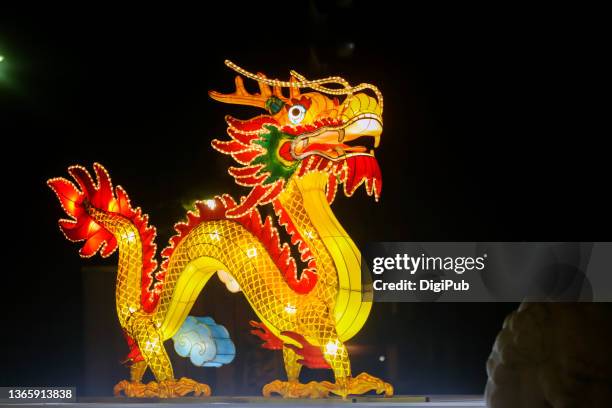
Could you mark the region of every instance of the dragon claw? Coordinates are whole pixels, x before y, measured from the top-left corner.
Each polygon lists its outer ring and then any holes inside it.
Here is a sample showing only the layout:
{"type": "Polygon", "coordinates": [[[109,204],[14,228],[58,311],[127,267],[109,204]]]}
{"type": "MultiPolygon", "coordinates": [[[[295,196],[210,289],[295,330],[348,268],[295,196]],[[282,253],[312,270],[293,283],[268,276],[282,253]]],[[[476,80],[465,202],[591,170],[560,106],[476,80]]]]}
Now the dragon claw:
{"type": "Polygon", "coordinates": [[[113,390],[116,397],[122,394],[127,397],[146,398],[173,398],[186,396],[188,394],[193,393],[193,396],[198,397],[204,396],[207,397],[211,395],[211,388],[206,384],[199,383],[191,379],[183,377],[179,380],[168,380],[159,382],[153,381],[146,384],[140,382],[124,380],[115,385],[113,390]]]}
{"type": "MultiPolygon", "coordinates": [[[[364,372],[355,377],[350,377],[345,380],[346,381],[344,389],[340,388],[331,390],[332,393],[345,397],[348,395],[359,395],[364,394],[370,391],[374,391],[378,394],[384,394],[385,397],[389,397],[393,396],[394,390],[392,385],[376,377],[364,372]]],[[[334,387],[343,384],[335,383],[334,387]]]]}
{"type": "Polygon", "coordinates": [[[119,396],[123,393],[126,397],[144,397],[147,386],[139,381],[134,381],[122,380],[113,387],[113,393],[115,396],[119,396]]]}
{"type": "Polygon", "coordinates": [[[359,395],[364,394],[370,391],[374,391],[378,394],[384,394],[385,397],[392,397],[394,392],[392,385],[378,378],[366,373],[362,373],[357,376],[339,380],[335,383],[324,381],[320,382],[312,381],[306,384],[300,383],[296,381],[284,381],[276,380],[264,386],[262,392],[265,397],[270,397],[273,393],[281,395],[284,398],[328,398],[330,393],[337,395],[344,398],[350,395],[359,395]]]}
{"type": "Polygon", "coordinates": [[[284,398],[290,399],[297,398],[324,398],[328,396],[330,391],[329,387],[326,384],[313,381],[306,384],[295,381],[285,381],[275,380],[265,385],[262,390],[263,397],[270,397],[273,393],[278,394],[284,398]]]}

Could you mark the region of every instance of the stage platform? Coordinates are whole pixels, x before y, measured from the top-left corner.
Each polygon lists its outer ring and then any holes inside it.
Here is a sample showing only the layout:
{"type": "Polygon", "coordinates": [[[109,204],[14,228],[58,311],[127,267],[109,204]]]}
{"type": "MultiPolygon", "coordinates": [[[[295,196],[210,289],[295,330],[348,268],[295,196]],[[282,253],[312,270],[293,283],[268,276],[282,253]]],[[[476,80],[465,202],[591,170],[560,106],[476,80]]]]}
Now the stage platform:
{"type": "Polygon", "coordinates": [[[180,407],[244,408],[251,407],[264,408],[268,407],[279,408],[313,408],[319,406],[353,408],[363,407],[380,408],[391,407],[395,408],[406,407],[437,407],[452,408],[457,407],[466,408],[487,407],[482,396],[461,395],[459,396],[396,396],[391,398],[375,397],[357,397],[344,399],[336,398],[317,400],[305,399],[287,400],[279,398],[247,397],[223,397],[219,396],[206,398],[183,398],[171,400],[163,399],[94,398],[79,398],[76,403],[62,403],[38,404],[32,403],[10,404],[0,404],[6,406],[25,408],[29,407],[80,408],[170,408],[180,407]]]}

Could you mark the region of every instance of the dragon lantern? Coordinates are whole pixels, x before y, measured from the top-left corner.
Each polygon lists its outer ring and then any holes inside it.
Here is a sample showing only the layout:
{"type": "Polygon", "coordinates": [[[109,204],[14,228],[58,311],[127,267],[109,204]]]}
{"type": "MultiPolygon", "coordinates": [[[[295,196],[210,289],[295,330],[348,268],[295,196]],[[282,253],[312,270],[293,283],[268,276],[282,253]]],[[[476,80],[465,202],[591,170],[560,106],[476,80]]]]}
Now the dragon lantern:
{"type": "Polygon", "coordinates": [[[176,234],[161,252],[162,261],[159,267],[156,260],[155,230],[139,207],[135,209],[122,186],[113,187],[107,172],[100,164],[94,164],[95,181],[84,167],[72,166],[67,170],[77,184],[58,177],[48,181],[69,218],[58,221],[61,229],[70,241],[85,241],[79,255],[88,258],[99,252],[104,258],[119,250],[116,290],[116,311],[129,346],[130,379],[119,382],[114,389],[115,395],[171,397],[186,395],[210,395],[210,388],[189,378],[176,378],[163,342],[173,337],[179,355],[188,335],[200,333],[200,350],[215,349],[201,365],[217,366],[232,360],[219,355],[219,349],[234,351],[226,332],[211,319],[188,316],[193,304],[208,280],[216,273],[231,292],[242,291],[261,322],[252,322],[252,332],[264,340],[263,348],[282,350],[288,381],[276,380],[262,387],[265,397],[275,393],[288,397],[325,397],[332,393],[343,397],[373,391],[391,396],[393,386],[366,373],[353,376],[345,342],[362,328],[371,310],[371,287],[362,281],[360,252],[329,208],[339,187],[350,197],[362,183],[368,194],[378,199],[383,182],[373,149],[379,145],[382,128],[383,97],[376,87],[368,84],[353,86],[339,76],[311,81],[292,70],[290,81],[282,81],[251,73],[226,60],[226,65],[237,72],[234,94],[208,93],[216,101],[257,107],[267,112],[246,121],[227,116],[229,140],[211,142],[215,149],[234,158],[241,166],[228,168],[238,184],[252,189],[237,202],[229,194],[197,202],[185,221],[175,224],[176,234]],[[333,369],[335,382],[299,383],[300,367],[333,369]],[[276,217],[262,219],[257,207],[272,204],[276,217]],[[259,84],[259,93],[251,94],[244,88],[243,76],[259,84]],[[280,242],[277,226],[284,229],[290,238],[290,244],[280,242]],[[156,380],[145,384],[141,380],[147,368],[152,371],[156,380]],[[304,266],[299,272],[292,248],[304,266]]]}

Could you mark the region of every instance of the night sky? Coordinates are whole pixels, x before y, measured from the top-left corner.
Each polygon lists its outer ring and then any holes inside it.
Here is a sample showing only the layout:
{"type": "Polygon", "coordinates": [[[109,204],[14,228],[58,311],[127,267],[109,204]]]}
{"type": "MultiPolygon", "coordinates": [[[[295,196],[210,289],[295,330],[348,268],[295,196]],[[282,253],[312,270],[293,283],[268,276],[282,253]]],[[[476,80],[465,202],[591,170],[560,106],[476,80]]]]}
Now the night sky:
{"type": "MultiPolygon", "coordinates": [[[[215,5],[208,9],[122,8],[30,10],[0,16],[0,135],[2,139],[4,225],[0,385],[77,385],[92,394],[110,393],[110,388],[87,389],[86,362],[94,349],[101,359],[116,361],[116,371],[102,375],[99,382],[113,384],[129,374],[105,343],[121,344],[120,328],[114,321],[112,275],[99,294],[108,305],[99,320],[111,323],[107,336],[86,345],[89,314],[84,311],[91,282],[83,276],[82,266],[114,265],[117,258],[80,260],[77,246],[66,241],[57,229],[57,219],[63,215],[45,181],[52,176],[65,176],[68,165],[102,163],[158,227],[158,246],[163,246],[172,233],[172,227],[194,200],[225,192],[238,196],[245,193],[225,171],[233,161],[210,148],[212,138],[225,138],[224,114],[245,118],[260,114],[256,109],[219,104],[207,97],[207,90],[233,91],[233,73],[222,64],[226,58],[251,71],[263,71],[270,77],[287,78],[291,68],[311,78],[340,74],[352,83],[369,82],[379,86],[385,98],[384,130],[377,154],[385,183],[379,204],[361,190],[351,199],[338,197],[333,211],[358,245],[371,241],[582,241],[609,240],[610,203],[603,186],[609,186],[609,154],[596,145],[604,136],[593,131],[580,115],[591,105],[579,92],[590,80],[572,66],[589,64],[582,47],[534,10],[492,11],[486,20],[475,16],[482,10],[424,10],[414,7],[402,11],[365,2],[337,1],[215,5]]],[[[389,379],[400,393],[481,393],[486,379],[485,362],[503,319],[517,304],[403,304],[375,304],[369,323],[350,343],[365,350],[353,356],[354,375],[364,370],[389,379]]],[[[247,320],[253,317],[241,295],[232,295],[231,308],[236,311],[231,334],[248,347],[237,354],[264,356],[280,364],[279,353],[260,354],[249,334],[247,320]]],[[[234,393],[257,394],[262,382],[248,382],[239,371],[233,371],[234,393]]],[[[222,303],[203,301],[198,312],[211,315],[224,306],[221,286],[211,286],[211,297],[222,303]]],[[[200,374],[179,363],[176,372],[211,379],[214,374],[200,374]]],[[[237,358],[239,368],[253,363],[237,358]]]]}

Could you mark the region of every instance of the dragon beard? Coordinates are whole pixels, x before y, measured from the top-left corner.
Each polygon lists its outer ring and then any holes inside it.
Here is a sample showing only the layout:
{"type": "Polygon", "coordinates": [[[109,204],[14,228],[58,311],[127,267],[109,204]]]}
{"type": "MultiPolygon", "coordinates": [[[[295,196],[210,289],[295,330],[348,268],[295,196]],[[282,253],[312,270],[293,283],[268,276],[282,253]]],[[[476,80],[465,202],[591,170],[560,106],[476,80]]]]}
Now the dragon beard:
{"type": "MultiPolygon", "coordinates": [[[[230,167],[228,171],[239,185],[252,188],[247,196],[242,198],[239,204],[225,214],[230,218],[239,218],[258,206],[273,202],[282,192],[288,179],[283,177],[272,178],[268,167],[262,163],[261,157],[270,153],[260,142],[262,135],[270,131],[271,127],[279,128],[278,122],[269,116],[262,115],[249,120],[239,120],[229,116],[225,118],[228,125],[227,132],[231,139],[227,141],[213,140],[212,145],[218,152],[231,155],[242,167],[230,167]]],[[[344,194],[348,197],[352,196],[359,186],[364,184],[367,194],[378,200],[382,190],[382,180],[380,168],[375,156],[367,154],[348,154],[333,160],[316,154],[311,155],[299,162],[294,162],[295,169],[291,175],[300,177],[310,172],[317,171],[326,172],[329,176],[326,188],[326,194],[329,204],[333,202],[339,185],[343,186],[344,194]]],[[[328,126],[337,126],[342,124],[341,119],[323,119],[310,125],[281,128],[283,132],[296,136],[305,132],[310,132],[328,126]]]]}

